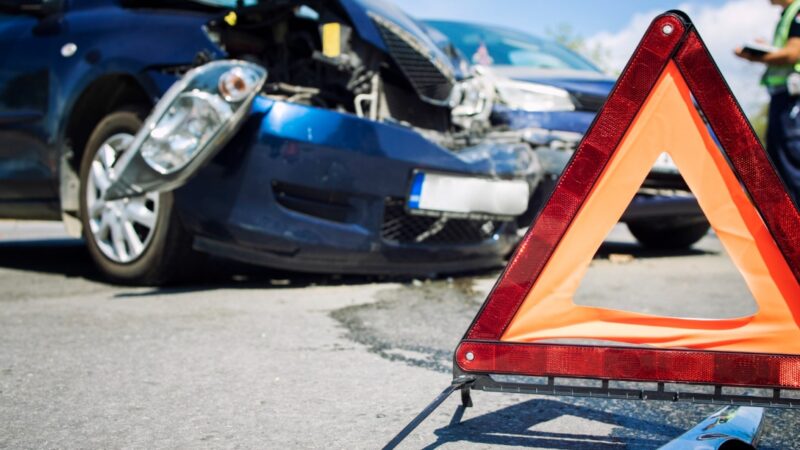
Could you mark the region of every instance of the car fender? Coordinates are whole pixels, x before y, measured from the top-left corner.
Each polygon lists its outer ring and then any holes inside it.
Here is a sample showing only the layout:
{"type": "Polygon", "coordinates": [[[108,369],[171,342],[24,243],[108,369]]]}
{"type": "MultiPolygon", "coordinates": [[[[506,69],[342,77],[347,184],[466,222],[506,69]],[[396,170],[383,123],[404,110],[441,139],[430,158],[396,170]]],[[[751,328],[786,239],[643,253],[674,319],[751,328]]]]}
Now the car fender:
{"type": "MultiPolygon", "coordinates": [[[[121,74],[133,77],[154,101],[168,88],[154,78],[158,69],[193,64],[199,54],[212,59],[223,57],[224,53],[208,39],[201,27],[214,16],[200,13],[153,10],[134,10],[113,6],[106,7],[80,10],[69,13],[66,18],[65,40],[76,45],[78,50],[73,57],[60,59],[53,69],[59,82],[61,95],[55,112],[58,117],[67,118],[80,97],[92,83],[104,76],[121,74]]],[[[61,120],[57,135],[63,138],[66,120],[61,120]]]]}

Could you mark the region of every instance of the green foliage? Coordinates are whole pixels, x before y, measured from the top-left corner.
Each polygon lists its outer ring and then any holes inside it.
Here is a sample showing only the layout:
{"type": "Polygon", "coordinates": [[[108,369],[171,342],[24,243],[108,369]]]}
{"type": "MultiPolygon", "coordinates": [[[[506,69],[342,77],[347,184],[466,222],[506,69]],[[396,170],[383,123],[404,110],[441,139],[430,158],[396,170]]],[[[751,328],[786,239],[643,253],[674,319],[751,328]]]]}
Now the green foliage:
{"type": "Polygon", "coordinates": [[[587,44],[584,38],[575,31],[569,23],[560,23],[554,28],[548,28],[545,32],[547,37],[583,56],[605,71],[610,73],[614,73],[618,75],[618,71],[612,70],[607,63],[611,52],[598,43],[591,45],[587,44]]]}
{"type": "Polygon", "coordinates": [[[546,34],[549,38],[566,47],[574,51],[579,52],[585,48],[585,41],[581,36],[577,35],[570,24],[566,23],[559,23],[554,29],[549,27],[546,31],[546,34]]]}
{"type": "Polygon", "coordinates": [[[753,128],[763,145],[766,145],[766,136],[768,120],[768,112],[769,106],[768,104],[764,104],[757,113],[753,115],[749,118],[753,128]]]}

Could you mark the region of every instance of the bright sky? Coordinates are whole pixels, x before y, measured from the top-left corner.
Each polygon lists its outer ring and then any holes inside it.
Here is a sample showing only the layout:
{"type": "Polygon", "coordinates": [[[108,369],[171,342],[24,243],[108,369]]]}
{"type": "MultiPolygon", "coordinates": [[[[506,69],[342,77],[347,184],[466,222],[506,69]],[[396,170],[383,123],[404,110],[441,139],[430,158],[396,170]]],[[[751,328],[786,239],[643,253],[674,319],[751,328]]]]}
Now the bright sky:
{"type": "Polygon", "coordinates": [[[612,70],[621,70],[651,20],[660,13],[672,9],[682,9],[690,15],[744,108],[750,113],[755,112],[761,104],[767,100],[766,93],[758,84],[762,68],[757,65],[740,60],[732,55],[732,48],[759,37],[770,40],[780,12],[779,8],[770,5],[769,0],[650,0],[646,1],[620,0],[588,1],[582,0],[395,0],[399,6],[415,17],[451,19],[503,25],[543,36],[548,29],[555,29],[561,24],[569,24],[575,33],[586,40],[589,47],[600,46],[606,50],[608,56],[602,65],[612,70]]]}

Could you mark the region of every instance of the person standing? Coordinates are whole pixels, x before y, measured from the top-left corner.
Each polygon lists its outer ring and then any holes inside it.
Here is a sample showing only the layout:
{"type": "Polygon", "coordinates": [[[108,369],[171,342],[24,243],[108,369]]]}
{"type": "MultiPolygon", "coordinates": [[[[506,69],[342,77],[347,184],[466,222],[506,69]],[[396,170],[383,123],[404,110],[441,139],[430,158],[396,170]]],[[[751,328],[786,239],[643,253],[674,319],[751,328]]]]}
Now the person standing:
{"type": "Polygon", "coordinates": [[[800,0],[769,0],[774,5],[782,6],[783,11],[775,31],[772,50],[762,53],[756,53],[740,47],[735,50],[736,55],[744,59],[765,64],[767,68],[761,83],[766,86],[771,97],[768,115],[767,142],[767,152],[797,205],[800,198],[800,16],[800,0]]]}

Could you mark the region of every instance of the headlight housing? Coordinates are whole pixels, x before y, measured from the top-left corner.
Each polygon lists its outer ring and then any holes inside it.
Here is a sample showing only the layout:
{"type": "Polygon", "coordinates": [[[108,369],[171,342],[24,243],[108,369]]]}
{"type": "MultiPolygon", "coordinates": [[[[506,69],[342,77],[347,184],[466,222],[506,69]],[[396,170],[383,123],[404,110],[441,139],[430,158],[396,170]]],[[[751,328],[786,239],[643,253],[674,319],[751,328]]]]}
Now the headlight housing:
{"type": "Polygon", "coordinates": [[[104,195],[109,200],[148,192],[172,190],[181,185],[204,163],[216,154],[239,128],[267,77],[266,68],[245,61],[223,60],[209,63],[191,70],[168,90],[157,104],[130,146],[119,158],[113,169],[111,185],[104,195]]]}
{"type": "Polygon", "coordinates": [[[201,91],[182,92],[170,106],[161,118],[150,131],[149,136],[142,144],[141,155],[150,167],[163,175],[173,173],[185,167],[225,124],[234,115],[230,105],[218,96],[201,91]]]}
{"type": "Polygon", "coordinates": [[[536,83],[507,80],[497,81],[496,87],[500,100],[511,108],[520,110],[536,112],[539,111],[575,111],[575,106],[570,95],[566,90],[559,88],[536,83]]]}

